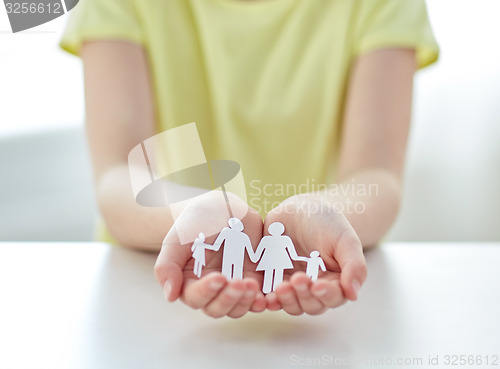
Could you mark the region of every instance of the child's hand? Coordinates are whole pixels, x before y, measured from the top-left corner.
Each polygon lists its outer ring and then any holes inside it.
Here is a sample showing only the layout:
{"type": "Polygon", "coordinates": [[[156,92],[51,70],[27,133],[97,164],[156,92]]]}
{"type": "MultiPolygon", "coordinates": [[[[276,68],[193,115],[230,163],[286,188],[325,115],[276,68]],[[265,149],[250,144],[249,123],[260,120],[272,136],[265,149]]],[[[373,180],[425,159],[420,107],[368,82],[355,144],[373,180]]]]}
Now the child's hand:
{"type": "Polygon", "coordinates": [[[314,282],[302,271],[297,271],[297,267],[305,271],[306,263],[299,261],[294,263],[296,269],[286,270],[283,283],[278,286],[274,292],[266,296],[267,307],[272,310],[282,308],[290,314],[295,315],[306,313],[314,315],[322,313],[327,309],[342,305],[347,299],[356,300],[359,288],[366,278],[366,265],[361,242],[350,224],[343,214],[337,211],[329,204],[322,202],[319,198],[312,195],[297,195],[286,200],[268,214],[265,220],[264,231],[266,235],[268,226],[274,222],[282,222],[285,227],[285,235],[292,237],[298,256],[309,256],[310,252],[315,250],[319,251],[328,271],[320,272],[318,280],[314,282]]]}
{"type": "MultiPolygon", "coordinates": [[[[180,297],[183,302],[192,308],[201,309],[209,316],[218,318],[226,315],[234,318],[240,317],[249,311],[259,312],[265,309],[266,303],[264,296],[260,291],[262,283],[262,274],[254,271],[256,267],[245,253],[243,280],[233,280],[229,281],[221,274],[222,258],[222,249],[217,252],[206,249],[205,254],[206,262],[200,279],[194,275],[191,245],[200,232],[204,233],[206,237],[205,243],[213,244],[217,235],[223,228],[228,226],[228,208],[221,192],[213,192],[199,197],[187,206],[182,212],[165,238],[163,245],[155,266],[155,275],[163,288],[166,299],[171,302],[180,297]]],[[[262,236],[263,227],[262,220],[259,214],[242,200],[233,194],[228,193],[230,207],[233,215],[241,220],[244,226],[244,231],[249,237],[253,246],[257,245],[262,236]]]]}

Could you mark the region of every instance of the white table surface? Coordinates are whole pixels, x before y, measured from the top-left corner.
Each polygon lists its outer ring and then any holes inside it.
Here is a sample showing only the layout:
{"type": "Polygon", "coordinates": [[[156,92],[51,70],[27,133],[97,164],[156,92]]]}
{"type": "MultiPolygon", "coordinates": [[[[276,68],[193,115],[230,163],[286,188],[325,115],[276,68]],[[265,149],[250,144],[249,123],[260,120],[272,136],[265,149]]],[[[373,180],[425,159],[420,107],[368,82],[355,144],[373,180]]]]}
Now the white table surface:
{"type": "Polygon", "coordinates": [[[253,313],[237,320],[226,318],[214,320],[179,303],[167,304],[153,276],[155,256],[98,243],[0,243],[0,368],[48,368],[52,369],[67,368],[250,368],[331,367],[335,368],[500,367],[500,243],[428,244],[387,244],[367,253],[369,276],[357,302],[347,304],[317,317],[306,316],[292,317],[280,312],[253,313]],[[473,365],[451,365],[455,357],[449,356],[450,365],[446,365],[446,355],[464,355],[473,365]],[[437,361],[438,365],[429,364],[429,357],[437,361]],[[479,365],[477,355],[483,355],[479,365]]]}

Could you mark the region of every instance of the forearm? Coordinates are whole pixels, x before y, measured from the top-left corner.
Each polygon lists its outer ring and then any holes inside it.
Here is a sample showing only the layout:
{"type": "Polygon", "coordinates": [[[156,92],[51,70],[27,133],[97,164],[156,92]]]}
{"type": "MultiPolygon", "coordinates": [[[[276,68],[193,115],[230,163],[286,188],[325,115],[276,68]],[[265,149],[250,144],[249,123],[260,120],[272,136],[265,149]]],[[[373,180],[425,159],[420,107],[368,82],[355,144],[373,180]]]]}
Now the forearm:
{"type": "Polygon", "coordinates": [[[362,171],[353,175],[349,178],[343,180],[340,185],[346,186],[349,184],[354,184],[356,191],[343,199],[343,201],[350,201],[358,204],[358,208],[354,207],[353,211],[343,213],[359,236],[364,248],[370,247],[376,245],[388,231],[396,218],[399,209],[401,194],[401,184],[397,176],[387,170],[379,169],[371,169],[362,171]],[[358,195],[356,190],[360,190],[358,195]]]}
{"type": "Polygon", "coordinates": [[[132,190],[127,163],[111,167],[104,173],[100,177],[96,187],[96,195],[100,210],[108,229],[113,237],[121,244],[125,246],[137,249],[153,251],[158,251],[166,234],[173,224],[173,220],[168,207],[145,207],[136,203],[132,190]]]}
{"type": "Polygon", "coordinates": [[[344,211],[344,214],[360,238],[364,247],[373,246],[383,237],[394,221],[399,207],[401,192],[401,181],[405,159],[405,154],[411,116],[413,78],[416,68],[416,58],[414,49],[390,48],[370,52],[358,58],[352,68],[349,83],[344,118],[338,167],[339,185],[341,189],[347,189],[351,186],[361,191],[348,191],[332,201],[340,201],[339,207],[346,205],[361,204],[352,211],[344,211]]]}

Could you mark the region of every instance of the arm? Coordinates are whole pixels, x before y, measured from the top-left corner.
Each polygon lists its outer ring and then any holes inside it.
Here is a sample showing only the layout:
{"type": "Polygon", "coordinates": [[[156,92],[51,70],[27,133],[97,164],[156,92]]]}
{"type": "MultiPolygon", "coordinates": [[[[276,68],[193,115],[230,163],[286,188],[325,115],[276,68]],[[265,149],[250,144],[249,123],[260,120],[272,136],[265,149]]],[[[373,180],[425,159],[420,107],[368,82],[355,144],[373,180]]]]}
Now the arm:
{"type": "Polygon", "coordinates": [[[387,49],[373,52],[361,57],[354,65],[348,90],[338,176],[339,184],[346,186],[353,183],[377,190],[366,196],[356,196],[355,194],[330,200],[343,202],[346,208],[348,202],[362,201],[366,207],[364,212],[343,212],[356,232],[364,247],[373,246],[382,238],[394,221],[398,211],[401,194],[401,183],[407,139],[411,116],[412,86],[414,73],[416,69],[415,54],[414,50],[404,49],[387,49]]]}
{"type": "Polygon", "coordinates": [[[227,228],[224,228],[217,237],[212,247],[211,246],[211,250],[218,251],[225,240],[225,232],[227,228]]]}
{"type": "Polygon", "coordinates": [[[168,208],[148,208],[140,206],[136,203],[131,188],[128,167],[128,153],[136,145],[154,134],[154,109],[147,60],[144,50],[136,44],[119,41],[95,41],[84,43],[81,53],[84,65],[86,110],[86,127],[93,168],[95,190],[99,209],[111,234],[123,245],[139,249],[158,251],[167,232],[171,226],[173,221],[168,208]]]}
{"type": "Polygon", "coordinates": [[[254,261],[256,255],[255,254],[251,244],[250,238],[247,237],[247,240],[244,242],[246,242],[245,247],[249,256],[250,260],[254,263],[257,261],[254,261]]]}
{"type": "Polygon", "coordinates": [[[287,245],[286,247],[292,260],[301,261],[307,261],[307,258],[304,258],[306,260],[301,260],[302,258],[300,258],[297,254],[296,250],[291,239],[290,238],[286,236],[287,240],[287,245]]]}
{"type": "Polygon", "coordinates": [[[341,140],[342,145],[340,153],[337,186],[342,190],[332,195],[327,192],[303,195],[313,200],[319,200],[337,208],[344,208],[343,213],[359,238],[364,248],[368,248],[377,244],[391,226],[397,214],[400,202],[404,159],[411,115],[412,85],[413,77],[416,67],[414,50],[406,49],[386,49],[369,53],[359,58],[353,67],[348,88],[343,130],[341,140]],[[359,195],[351,188],[364,189],[366,193],[359,195]],[[355,211],[354,204],[358,204],[363,211],[355,211]]]}
{"type": "Polygon", "coordinates": [[[220,244],[216,249],[215,245],[212,245],[204,243],[205,249],[214,251],[218,251],[220,247],[220,244]]]}
{"type": "MultiPolygon", "coordinates": [[[[247,289],[258,290],[257,281],[237,281],[227,282],[224,276],[219,273],[213,273],[195,282],[191,272],[186,279],[183,272],[191,255],[190,248],[167,247],[177,240],[175,232],[166,233],[172,228],[173,220],[168,208],[150,208],[139,206],[135,201],[131,187],[128,166],[128,154],[134,146],[155,134],[155,121],[152,88],[146,54],[142,48],[134,43],[119,41],[94,41],[84,43],[81,53],[84,65],[86,106],[86,127],[93,168],[95,191],[100,211],[110,232],[122,245],[138,249],[159,251],[163,241],[163,247],[155,265],[155,274],[163,289],[167,300],[172,301],[182,296],[184,302],[194,308],[202,308],[211,316],[229,315],[235,317],[241,316],[250,309],[254,302],[247,299],[238,311],[225,312],[228,304],[235,304],[242,299],[227,294],[229,286],[240,291],[242,297],[247,289]],[[184,283],[189,278],[195,283],[184,283]],[[214,284],[218,286],[215,290],[210,287],[214,284]]],[[[206,195],[192,211],[196,218],[182,212],[189,225],[192,219],[199,219],[198,209],[207,209],[206,202],[212,204],[211,209],[220,203],[206,195]]],[[[247,229],[262,233],[262,221],[257,212],[252,211],[245,225],[247,229]]],[[[254,308],[261,311],[265,306],[265,299],[259,297],[254,308]]],[[[241,201],[242,206],[249,207],[241,201]]]]}
{"type": "MultiPolygon", "coordinates": [[[[292,196],[268,214],[265,225],[278,221],[299,226],[286,228],[294,232],[295,246],[301,253],[319,249],[329,274],[341,273],[337,282],[320,279],[312,284],[311,290],[313,297],[300,297],[300,291],[296,289],[299,306],[309,306],[304,311],[311,314],[321,312],[320,306],[333,307],[341,305],[346,299],[355,300],[361,286],[365,281],[367,272],[363,249],[376,245],[394,221],[399,207],[403,166],[411,113],[412,83],[416,66],[414,50],[395,48],[374,51],[361,56],[353,65],[349,78],[337,176],[339,186],[344,186],[340,189],[365,188],[366,195],[355,191],[328,191],[292,196]],[[323,205],[318,212],[308,214],[303,211],[311,201],[323,205]],[[362,204],[362,211],[353,211],[353,203],[362,204]],[[343,207],[343,212],[333,211],[343,207]],[[296,212],[289,212],[295,206],[296,212]]],[[[293,300],[281,305],[285,311],[296,312],[297,301],[293,300]]],[[[298,277],[289,281],[294,288],[305,282],[304,278],[298,277]]],[[[278,299],[283,298],[277,288],[278,299]]],[[[285,281],[282,290],[287,290],[285,281]]]]}
{"type": "Polygon", "coordinates": [[[264,245],[265,241],[264,241],[267,236],[266,236],[264,237],[263,237],[259,243],[259,244],[253,255],[250,255],[250,258],[253,263],[257,263],[261,257],[264,250],[264,245]]]}
{"type": "Polygon", "coordinates": [[[324,263],[322,259],[319,259],[319,265],[322,271],[326,271],[326,268],[324,263]]]}

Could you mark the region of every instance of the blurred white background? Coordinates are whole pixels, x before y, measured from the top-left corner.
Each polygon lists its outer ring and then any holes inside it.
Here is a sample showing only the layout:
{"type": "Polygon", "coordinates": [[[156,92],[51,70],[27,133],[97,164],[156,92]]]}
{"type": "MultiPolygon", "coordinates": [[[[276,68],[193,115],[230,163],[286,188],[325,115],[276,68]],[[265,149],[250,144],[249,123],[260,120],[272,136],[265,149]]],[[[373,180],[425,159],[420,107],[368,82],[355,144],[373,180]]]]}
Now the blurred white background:
{"type": "MultiPolygon", "coordinates": [[[[432,24],[441,49],[441,59],[436,65],[419,72],[416,78],[413,126],[409,145],[405,195],[401,215],[386,240],[409,241],[499,241],[500,237],[500,46],[498,39],[500,32],[500,0],[429,0],[428,6],[432,24]]],[[[11,240],[91,240],[96,211],[83,129],[83,84],[80,60],[59,50],[57,44],[67,18],[63,16],[47,24],[12,35],[4,7],[0,6],[0,241],[11,240]]]]}

